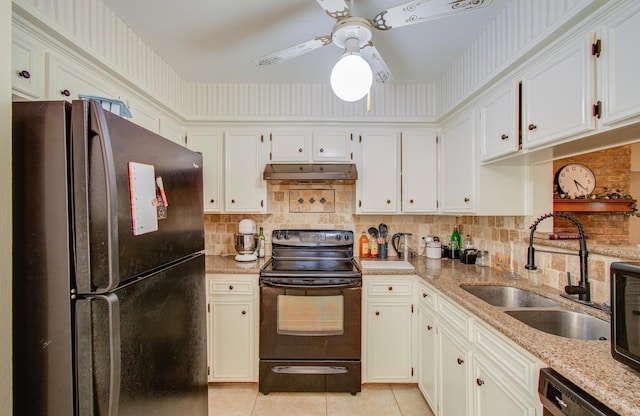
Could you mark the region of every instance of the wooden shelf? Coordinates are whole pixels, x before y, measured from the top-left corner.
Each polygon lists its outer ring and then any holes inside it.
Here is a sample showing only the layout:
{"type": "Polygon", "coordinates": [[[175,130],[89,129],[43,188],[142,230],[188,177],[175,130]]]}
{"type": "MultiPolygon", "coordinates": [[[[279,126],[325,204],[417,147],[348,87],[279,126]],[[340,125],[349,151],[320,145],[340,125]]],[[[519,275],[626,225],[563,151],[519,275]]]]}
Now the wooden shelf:
{"type": "Polygon", "coordinates": [[[613,212],[622,213],[629,212],[632,204],[637,201],[633,199],[554,199],[553,208],[553,212],[613,212]]]}

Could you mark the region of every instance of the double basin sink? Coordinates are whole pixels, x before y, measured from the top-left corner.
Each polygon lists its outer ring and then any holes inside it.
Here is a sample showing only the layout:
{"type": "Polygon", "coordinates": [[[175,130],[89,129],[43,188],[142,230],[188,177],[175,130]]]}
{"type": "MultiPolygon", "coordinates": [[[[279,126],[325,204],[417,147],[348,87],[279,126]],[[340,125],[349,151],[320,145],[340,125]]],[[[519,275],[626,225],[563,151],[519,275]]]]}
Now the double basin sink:
{"type": "Polygon", "coordinates": [[[586,340],[607,340],[610,336],[610,324],[606,321],[587,314],[571,310],[548,298],[526,290],[508,286],[486,285],[461,285],[460,287],[471,294],[488,303],[503,310],[507,314],[535,329],[547,333],[568,338],[586,340]]]}

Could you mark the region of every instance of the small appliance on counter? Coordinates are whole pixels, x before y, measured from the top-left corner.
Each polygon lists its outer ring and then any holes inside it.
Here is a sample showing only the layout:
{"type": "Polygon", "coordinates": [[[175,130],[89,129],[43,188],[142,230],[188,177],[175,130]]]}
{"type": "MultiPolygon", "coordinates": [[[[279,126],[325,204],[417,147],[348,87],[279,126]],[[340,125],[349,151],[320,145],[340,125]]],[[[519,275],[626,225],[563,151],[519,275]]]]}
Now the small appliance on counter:
{"type": "Polygon", "coordinates": [[[406,233],[400,232],[402,233],[397,233],[392,236],[391,241],[393,249],[394,249],[399,257],[408,260],[408,253],[409,249],[408,244],[408,237],[412,235],[411,233],[406,233]]]}
{"type": "Polygon", "coordinates": [[[234,245],[235,249],[239,254],[235,256],[235,260],[241,262],[249,262],[257,260],[257,253],[259,236],[256,231],[256,224],[254,220],[248,219],[242,219],[238,226],[238,233],[234,235],[234,245]]]}
{"type": "Polygon", "coordinates": [[[442,256],[442,249],[440,241],[437,236],[426,236],[424,238],[426,245],[426,257],[432,259],[440,259],[442,256]]]}

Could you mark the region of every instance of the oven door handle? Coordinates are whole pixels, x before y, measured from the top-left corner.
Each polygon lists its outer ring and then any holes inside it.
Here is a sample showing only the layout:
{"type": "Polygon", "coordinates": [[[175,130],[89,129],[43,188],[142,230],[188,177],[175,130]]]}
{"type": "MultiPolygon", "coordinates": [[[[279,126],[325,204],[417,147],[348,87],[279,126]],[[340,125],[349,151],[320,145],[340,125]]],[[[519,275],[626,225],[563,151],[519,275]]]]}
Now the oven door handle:
{"type": "Polygon", "coordinates": [[[361,282],[350,282],[340,283],[325,285],[314,285],[294,284],[278,283],[267,281],[260,281],[260,284],[266,286],[279,288],[306,289],[318,289],[349,288],[361,287],[361,282]]]}

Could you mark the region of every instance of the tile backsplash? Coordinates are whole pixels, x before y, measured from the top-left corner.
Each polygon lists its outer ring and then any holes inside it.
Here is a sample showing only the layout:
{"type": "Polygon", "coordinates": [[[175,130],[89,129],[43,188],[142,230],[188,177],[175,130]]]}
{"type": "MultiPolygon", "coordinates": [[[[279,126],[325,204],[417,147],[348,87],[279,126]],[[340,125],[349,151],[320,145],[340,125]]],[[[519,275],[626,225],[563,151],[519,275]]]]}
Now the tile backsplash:
{"type": "MultiPolygon", "coordinates": [[[[461,235],[470,236],[476,248],[487,250],[494,261],[497,253],[502,260],[508,259],[507,269],[526,278],[525,268],[529,226],[533,218],[518,216],[501,217],[497,216],[398,215],[354,215],[355,189],[353,185],[310,186],[278,185],[268,185],[272,203],[271,214],[209,214],[205,215],[205,248],[208,255],[235,255],[234,238],[240,220],[247,218],[255,220],[258,227],[263,227],[266,237],[266,256],[271,254],[271,231],[278,229],[345,229],[354,231],[356,238],[354,252],[358,252],[357,240],[362,232],[372,226],[377,227],[382,223],[388,224],[389,237],[398,232],[411,233],[408,245],[420,255],[424,255],[425,247],[424,236],[435,235],[446,245],[455,224],[459,225],[461,235]],[[334,198],[334,212],[314,212],[318,208],[312,208],[307,199],[317,197],[334,198]],[[290,204],[299,205],[308,204],[306,209],[292,210],[290,204]],[[301,203],[291,200],[292,196],[306,200],[301,203]]],[[[544,271],[543,284],[561,289],[566,285],[566,273],[570,272],[575,282],[580,274],[578,256],[539,253],[536,257],[539,266],[544,271]]],[[[589,274],[595,301],[600,302],[609,298],[608,265],[617,259],[589,255],[589,274]]],[[[389,247],[389,259],[397,254],[389,247]]]]}

